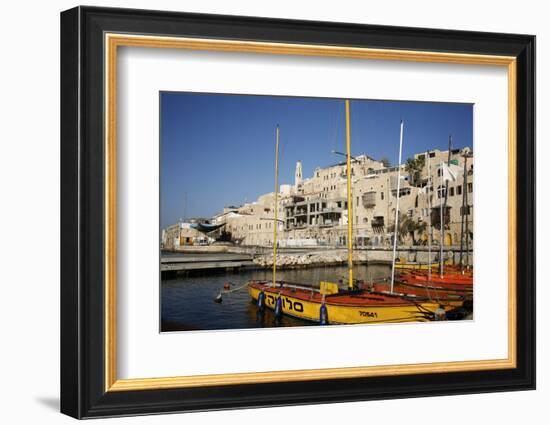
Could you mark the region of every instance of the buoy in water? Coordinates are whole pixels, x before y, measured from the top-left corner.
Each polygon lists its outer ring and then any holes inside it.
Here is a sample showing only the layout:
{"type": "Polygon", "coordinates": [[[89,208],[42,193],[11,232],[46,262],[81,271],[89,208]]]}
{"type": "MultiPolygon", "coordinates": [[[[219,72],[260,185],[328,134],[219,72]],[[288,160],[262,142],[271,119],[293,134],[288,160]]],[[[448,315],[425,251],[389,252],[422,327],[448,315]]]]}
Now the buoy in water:
{"type": "Polygon", "coordinates": [[[323,303],[320,308],[320,325],[327,325],[329,324],[328,319],[328,312],[325,304],[323,303]]]}
{"type": "Polygon", "coordinates": [[[265,306],[265,294],[263,291],[259,293],[257,302],[257,306],[260,311],[263,311],[265,306]]]}
{"type": "Polygon", "coordinates": [[[222,298],[222,294],[220,293],[214,298],[214,302],[218,303],[222,303],[223,299],[222,298]]]}
{"type": "Polygon", "coordinates": [[[282,299],[280,296],[276,298],[275,307],[274,313],[275,311],[275,317],[279,318],[280,317],[282,316],[282,299]]]}

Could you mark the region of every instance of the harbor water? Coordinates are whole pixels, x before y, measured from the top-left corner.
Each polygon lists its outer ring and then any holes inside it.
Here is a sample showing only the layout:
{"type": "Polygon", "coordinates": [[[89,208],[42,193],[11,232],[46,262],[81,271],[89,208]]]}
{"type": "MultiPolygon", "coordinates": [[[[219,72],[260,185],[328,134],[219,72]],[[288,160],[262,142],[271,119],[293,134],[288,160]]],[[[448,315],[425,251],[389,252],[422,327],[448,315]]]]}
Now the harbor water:
{"type": "MultiPolygon", "coordinates": [[[[247,329],[247,328],[309,326],[318,324],[285,316],[276,320],[272,311],[268,309],[260,313],[248,294],[246,283],[251,280],[272,280],[272,271],[268,269],[230,272],[199,274],[185,277],[163,278],[161,286],[161,328],[162,332],[196,330],[247,329]],[[223,293],[224,285],[228,284],[231,289],[242,288],[230,293],[223,293]],[[216,303],[214,299],[222,291],[222,303],[216,303]]],[[[332,266],[281,270],[277,272],[277,280],[280,280],[318,287],[320,281],[324,280],[336,282],[344,280],[347,275],[347,266],[332,266]]],[[[391,273],[391,267],[383,265],[356,265],[354,269],[354,278],[367,281],[387,278],[391,273]]]]}

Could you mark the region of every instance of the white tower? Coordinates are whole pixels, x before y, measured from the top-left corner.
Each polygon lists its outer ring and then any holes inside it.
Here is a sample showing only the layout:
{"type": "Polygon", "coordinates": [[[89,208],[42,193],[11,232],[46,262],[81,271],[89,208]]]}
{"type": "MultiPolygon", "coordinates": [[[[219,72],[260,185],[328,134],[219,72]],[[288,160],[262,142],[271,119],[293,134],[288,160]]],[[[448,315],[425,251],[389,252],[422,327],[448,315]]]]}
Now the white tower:
{"type": "Polygon", "coordinates": [[[300,160],[296,162],[295,179],[295,186],[297,190],[302,183],[302,164],[300,160]]]}

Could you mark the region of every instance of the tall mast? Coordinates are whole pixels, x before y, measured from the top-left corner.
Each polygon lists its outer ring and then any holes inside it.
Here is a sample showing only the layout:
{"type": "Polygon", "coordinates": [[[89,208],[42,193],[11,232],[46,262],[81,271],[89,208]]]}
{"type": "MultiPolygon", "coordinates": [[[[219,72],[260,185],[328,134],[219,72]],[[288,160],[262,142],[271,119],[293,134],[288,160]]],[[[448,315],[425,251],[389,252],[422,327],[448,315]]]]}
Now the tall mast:
{"type": "Polygon", "coordinates": [[[440,187],[439,191],[440,207],[439,205],[440,213],[440,253],[439,257],[440,267],[439,266],[440,273],[440,277],[443,277],[444,270],[443,269],[443,244],[444,222],[443,224],[444,217],[443,210],[444,206],[443,193],[443,180],[444,182],[443,173],[443,161],[441,161],[440,168],[440,187]]]}
{"type": "Polygon", "coordinates": [[[394,286],[395,270],[396,253],[398,234],[398,218],[399,210],[400,188],[400,174],[402,158],[403,131],[404,126],[403,121],[401,121],[400,126],[400,136],[399,153],[398,166],[397,189],[397,197],[396,206],[395,223],[393,243],[393,257],[392,264],[391,283],[390,292],[393,293],[394,286]]]}
{"type": "MultiPolygon", "coordinates": [[[[445,212],[440,213],[442,218],[444,214],[446,215],[448,196],[449,182],[447,179],[445,182],[445,193],[444,202],[442,199],[440,205],[440,209],[445,212]],[[442,203],[444,208],[441,208],[442,203]]],[[[442,257],[443,252],[443,248],[442,244],[444,239],[444,223],[441,226],[441,231],[442,237],[440,238],[441,242],[440,255],[440,274],[442,278],[444,271],[444,263],[442,257]]],[[[447,166],[450,166],[452,145],[452,135],[449,135],[448,144],[448,151],[447,166]]],[[[441,174],[443,174],[443,170],[441,170],[441,174]]]]}
{"type": "Polygon", "coordinates": [[[347,240],[348,250],[348,287],[350,290],[354,288],[353,281],[353,243],[352,239],[353,235],[353,213],[352,200],[351,169],[350,136],[350,103],[347,98],[345,102],[346,116],[346,140],[347,162],[347,194],[348,216],[348,236],[347,240]]]}
{"type": "Polygon", "coordinates": [[[464,187],[465,205],[466,207],[464,212],[465,214],[465,227],[466,249],[466,268],[468,271],[470,267],[469,258],[470,245],[469,244],[469,208],[467,191],[468,189],[467,176],[467,172],[464,176],[464,187]]]}
{"type": "Polygon", "coordinates": [[[431,265],[431,253],[432,231],[431,208],[431,186],[432,188],[431,179],[431,168],[430,153],[428,150],[427,154],[428,168],[428,184],[427,188],[428,204],[428,212],[429,216],[428,233],[428,281],[431,282],[431,274],[432,270],[431,265]]]}
{"type": "Polygon", "coordinates": [[[273,269],[272,286],[275,287],[276,285],[276,265],[277,237],[278,215],[278,164],[279,142],[279,125],[277,125],[276,130],[276,137],[275,160],[275,185],[274,208],[274,219],[273,254],[273,269]]]}
{"type": "Polygon", "coordinates": [[[466,193],[467,187],[466,183],[467,169],[467,155],[463,155],[464,160],[463,179],[462,207],[461,210],[461,234],[460,255],[460,259],[461,273],[464,274],[464,262],[463,258],[464,240],[464,232],[466,205],[466,193]]]}

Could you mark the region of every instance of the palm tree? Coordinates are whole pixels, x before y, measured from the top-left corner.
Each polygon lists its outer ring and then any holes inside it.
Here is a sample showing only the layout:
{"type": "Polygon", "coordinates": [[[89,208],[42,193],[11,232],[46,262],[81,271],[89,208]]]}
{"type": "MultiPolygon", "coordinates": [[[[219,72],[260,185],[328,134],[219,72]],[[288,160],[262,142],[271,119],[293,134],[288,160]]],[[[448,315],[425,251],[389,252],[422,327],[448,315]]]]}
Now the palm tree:
{"type": "Polygon", "coordinates": [[[401,239],[405,238],[408,234],[412,240],[412,245],[417,245],[416,234],[418,233],[419,237],[427,229],[427,225],[424,221],[419,222],[414,220],[410,217],[404,214],[399,217],[398,233],[401,239]]]}
{"type": "Polygon", "coordinates": [[[425,160],[424,156],[421,156],[417,158],[408,158],[405,164],[405,168],[406,172],[410,175],[411,179],[410,184],[414,186],[418,186],[421,181],[421,174],[425,164],[425,160]]]}

